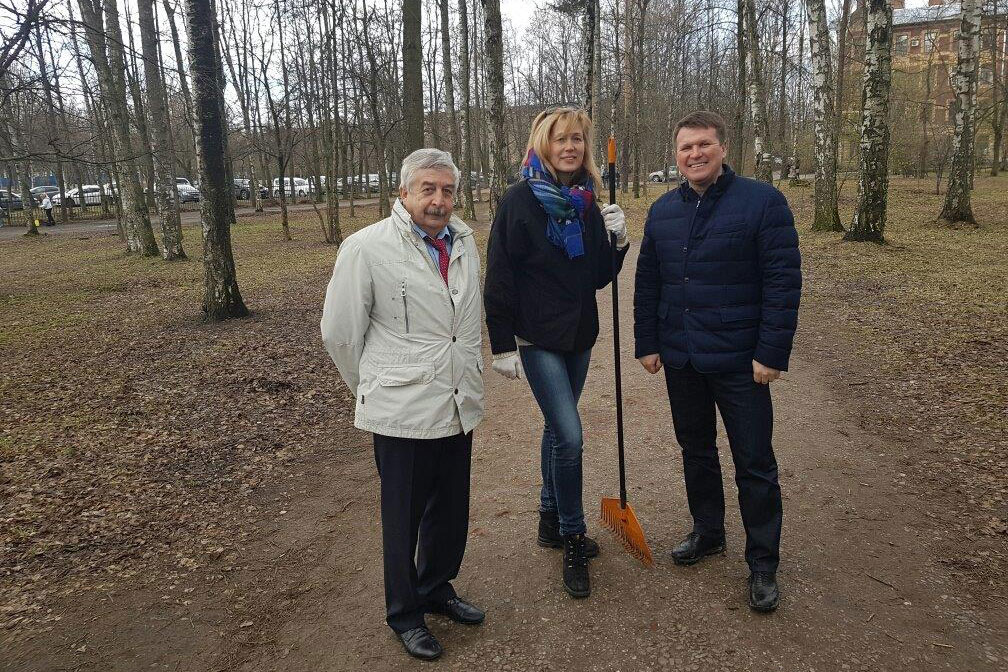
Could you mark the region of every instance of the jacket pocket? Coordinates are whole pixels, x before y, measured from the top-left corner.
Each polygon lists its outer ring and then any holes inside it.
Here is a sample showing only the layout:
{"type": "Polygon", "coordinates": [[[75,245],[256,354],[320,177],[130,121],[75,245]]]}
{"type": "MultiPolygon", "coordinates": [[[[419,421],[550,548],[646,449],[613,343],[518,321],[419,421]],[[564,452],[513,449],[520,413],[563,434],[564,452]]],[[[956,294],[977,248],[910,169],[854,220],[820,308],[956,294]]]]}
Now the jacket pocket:
{"type": "Polygon", "coordinates": [[[727,323],[732,323],[732,326],[743,326],[756,323],[760,319],[761,313],[761,307],[757,305],[746,305],[742,306],[725,306],[721,308],[721,314],[722,322],[727,323]]]}
{"type": "Polygon", "coordinates": [[[663,320],[667,317],[669,310],[669,304],[666,300],[659,303],[657,313],[659,319],[663,320]]]}
{"type": "Polygon", "coordinates": [[[379,385],[383,387],[393,387],[417,384],[427,385],[434,379],[434,368],[432,364],[408,364],[380,367],[376,378],[379,385]]]}
{"type": "Polygon", "coordinates": [[[747,224],[745,220],[737,220],[724,222],[726,221],[712,223],[711,227],[707,230],[707,235],[712,237],[725,236],[733,236],[738,235],[746,230],[747,224]]]}

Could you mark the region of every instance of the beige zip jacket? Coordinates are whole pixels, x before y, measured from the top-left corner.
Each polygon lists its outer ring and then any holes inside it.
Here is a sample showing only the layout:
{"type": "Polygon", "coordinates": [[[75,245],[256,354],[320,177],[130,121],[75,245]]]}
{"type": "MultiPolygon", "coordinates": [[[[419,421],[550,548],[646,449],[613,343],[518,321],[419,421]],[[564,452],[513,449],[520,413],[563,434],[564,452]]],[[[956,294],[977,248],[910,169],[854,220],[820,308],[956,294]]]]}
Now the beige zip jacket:
{"type": "Polygon", "coordinates": [[[480,258],[471,227],[453,216],[449,224],[452,238],[447,287],[422,241],[413,229],[410,215],[397,199],[390,217],[355,232],[342,243],[327,290],[320,330],[326,348],[356,400],[355,427],[390,437],[435,439],[473,430],[483,418],[484,408],[482,376],[480,258]]]}

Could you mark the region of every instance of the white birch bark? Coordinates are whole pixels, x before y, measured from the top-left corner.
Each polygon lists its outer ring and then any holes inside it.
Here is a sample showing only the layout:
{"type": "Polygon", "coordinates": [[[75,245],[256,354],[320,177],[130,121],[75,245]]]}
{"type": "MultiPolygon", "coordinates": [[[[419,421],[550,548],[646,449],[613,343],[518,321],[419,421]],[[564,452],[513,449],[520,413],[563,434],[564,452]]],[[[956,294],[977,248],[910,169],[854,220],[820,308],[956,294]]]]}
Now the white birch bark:
{"type": "Polygon", "coordinates": [[[814,187],[814,213],[812,229],[816,231],[842,231],[837,205],[836,169],[837,163],[837,138],[834,117],[835,92],[833,88],[832,55],[830,32],[824,0],[806,0],[808,15],[812,65],[812,81],[814,100],[814,122],[816,169],[814,187]]]}
{"type": "Polygon", "coordinates": [[[889,104],[891,81],[892,10],[889,0],[868,0],[865,7],[866,37],[865,64],[863,83],[863,107],[859,153],[860,174],[857,206],[852,226],[845,239],[882,243],[886,217],[888,189],[888,160],[890,141],[889,104]]]}
{"type": "Polygon", "coordinates": [[[958,40],[958,56],[955,80],[955,132],[953,138],[953,156],[949,173],[945,203],[938,219],[952,225],[976,225],[970,199],[973,172],[977,98],[977,75],[980,46],[981,4],[979,0],[962,0],[961,19],[958,40]]]}
{"type": "Polygon", "coordinates": [[[762,59],[759,44],[755,6],[755,0],[745,0],[745,24],[748,47],[746,51],[748,78],[747,88],[750,112],[753,122],[753,133],[755,165],[755,178],[772,184],[773,178],[772,155],[769,144],[770,137],[762,59]]]}

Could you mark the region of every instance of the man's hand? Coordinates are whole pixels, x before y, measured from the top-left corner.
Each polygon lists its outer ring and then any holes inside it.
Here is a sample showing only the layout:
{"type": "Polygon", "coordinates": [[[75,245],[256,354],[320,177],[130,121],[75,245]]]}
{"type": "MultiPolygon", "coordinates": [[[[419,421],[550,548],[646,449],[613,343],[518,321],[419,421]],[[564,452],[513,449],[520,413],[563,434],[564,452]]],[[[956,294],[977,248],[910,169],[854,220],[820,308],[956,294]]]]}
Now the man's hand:
{"type": "Polygon", "coordinates": [[[755,360],[752,361],[754,383],[755,382],[758,384],[768,384],[780,377],[780,370],[774,369],[763,365],[755,360]]]}
{"type": "Polygon", "coordinates": [[[511,380],[523,378],[524,373],[520,358],[517,352],[512,352],[494,359],[492,363],[493,370],[511,380]]]}
{"type": "Polygon", "coordinates": [[[651,354],[638,358],[642,366],[651,374],[656,374],[662,367],[659,354],[651,354]]]}

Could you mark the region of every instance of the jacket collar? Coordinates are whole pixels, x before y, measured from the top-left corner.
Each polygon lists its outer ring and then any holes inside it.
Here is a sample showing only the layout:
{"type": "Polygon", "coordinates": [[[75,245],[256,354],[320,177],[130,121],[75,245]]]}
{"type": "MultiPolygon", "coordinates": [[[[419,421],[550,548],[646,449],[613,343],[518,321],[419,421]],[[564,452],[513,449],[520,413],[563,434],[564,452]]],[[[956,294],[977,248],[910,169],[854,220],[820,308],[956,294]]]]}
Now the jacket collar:
{"type": "MultiPolygon", "coordinates": [[[[735,173],[727,163],[724,163],[722,173],[714,183],[705,192],[704,196],[718,197],[725,192],[735,177],[735,173]]],[[[684,202],[694,201],[700,199],[700,195],[690,186],[688,180],[684,180],[679,188],[680,194],[684,202]]]]}
{"type": "MultiPolygon", "coordinates": [[[[392,207],[391,218],[397,227],[404,236],[416,236],[413,230],[413,223],[410,215],[398,197],[392,207]]],[[[453,214],[448,224],[452,240],[456,240],[462,236],[471,235],[473,231],[467,224],[453,214]]]]}

